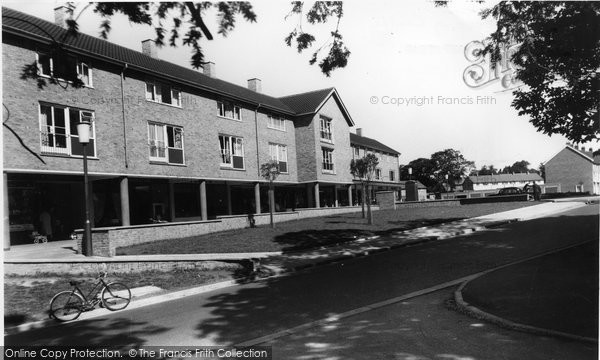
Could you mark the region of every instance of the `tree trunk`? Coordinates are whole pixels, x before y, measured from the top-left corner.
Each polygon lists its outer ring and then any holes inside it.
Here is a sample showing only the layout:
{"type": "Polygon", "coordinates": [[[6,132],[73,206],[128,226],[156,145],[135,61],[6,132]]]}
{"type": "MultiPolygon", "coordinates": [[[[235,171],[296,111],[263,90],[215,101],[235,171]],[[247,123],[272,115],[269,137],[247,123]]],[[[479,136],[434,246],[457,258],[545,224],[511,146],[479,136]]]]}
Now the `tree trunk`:
{"type": "Polygon", "coordinates": [[[365,218],[365,204],[366,200],[365,184],[363,183],[361,183],[361,204],[362,214],[362,218],[365,218]]]}
{"type": "Polygon", "coordinates": [[[373,216],[371,206],[371,197],[370,190],[371,190],[369,185],[367,185],[367,193],[368,191],[367,198],[367,207],[368,219],[368,223],[369,225],[373,225],[373,216]]]}
{"type": "Polygon", "coordinates": [[[270,224],[271,228],[274,228],[274,222],[273,217],[274,209],[275,205],[274,192],[273,184],[271,182],[269,188],[268,192],[269,202],[270,220],[270,224]]]}

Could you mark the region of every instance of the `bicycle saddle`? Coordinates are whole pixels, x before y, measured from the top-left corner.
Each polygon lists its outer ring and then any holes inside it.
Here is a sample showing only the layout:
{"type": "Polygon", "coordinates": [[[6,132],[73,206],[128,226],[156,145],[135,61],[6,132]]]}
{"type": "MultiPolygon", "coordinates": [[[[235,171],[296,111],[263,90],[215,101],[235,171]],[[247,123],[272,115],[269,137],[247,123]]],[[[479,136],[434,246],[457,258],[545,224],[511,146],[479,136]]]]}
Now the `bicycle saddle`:
{"type": "Polygon", "coordinates": [[[72,286],[76,286],[82,283],[81,282],[81,281],[76,280],[72,280],[68,283],[72,286]]]}

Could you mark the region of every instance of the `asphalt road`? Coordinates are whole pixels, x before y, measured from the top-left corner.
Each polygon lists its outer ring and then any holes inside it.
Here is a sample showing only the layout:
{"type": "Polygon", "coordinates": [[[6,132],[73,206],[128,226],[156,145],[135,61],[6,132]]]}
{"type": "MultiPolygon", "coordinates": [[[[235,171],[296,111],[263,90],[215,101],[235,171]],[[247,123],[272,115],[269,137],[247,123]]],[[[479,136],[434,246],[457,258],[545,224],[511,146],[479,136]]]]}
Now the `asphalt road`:
{"type": "MultiPolygon", "coordinates": [[[[216,291],[142,308],[118,312],[105,317],[54,326],[5,337],[5,344],[41,345],[110,344],[127,347],[149,345],[184,345],[188,346],[215,345],[226,346],[236,344],[381,301],[427,288],[501,265],[563,247],[591,240],[598,240],[598,206],[588,206],[547,218],[512,224],[483,233],[413,246],[317,268],[293,275],[216,291]]],[[[489,341],[495,346],[504,346],[498,341],[489,341]]],[[[448,331],[439,333],[446,336],[452,329],[448,331]]]]}

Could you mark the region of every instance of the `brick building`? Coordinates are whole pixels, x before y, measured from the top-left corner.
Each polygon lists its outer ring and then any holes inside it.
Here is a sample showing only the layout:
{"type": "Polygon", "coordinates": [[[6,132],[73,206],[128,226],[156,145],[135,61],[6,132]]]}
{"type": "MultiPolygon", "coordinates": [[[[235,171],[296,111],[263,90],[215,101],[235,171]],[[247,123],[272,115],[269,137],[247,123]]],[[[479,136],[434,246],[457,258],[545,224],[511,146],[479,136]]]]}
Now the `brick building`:
{"type": "Polygon", "coordinates": [[[249,79],[247,88],[217,79],[214,64],[208,63],[201,72],[176,65],[156,58],[155,44],[147,39],[139,52],[84,34],[68,38],[63,24],[66,8],[58,7],[56,24],[7,8],[2,8],[4,112],[4,183],[7,188],[11,243],[25,242],[32,231],[38,229],[41,213],[51,214],[54,239],[64,239],[83,223],[82,148],[78,141],[76,123],[86,120],[92,121],[92,136],[88,148],[93,227],[124,226],[149,223],[159,220],[178,222],[209,219],[229,215],[266,212],[268,208],[266,185],[259,172],[260,165],[272,159],[279,162],[281,174],[276,181],[276,210],[347,205],[351,203],[353,179],[348,170],[352,156],[350,129],[354,123],[335,88],[276,98],[262,93],[260,79],[249,79]],[[43,79],[57,78],[59,83],[41,86],[34,80],[20,78],[27,65],[34,67],[43,79]],[[86,85],[77,89],[59,78],[66,66],[86,85]],[[52,51],[53,39],[59,39],[68,56],[58,55],[52,51]]]}
{"type": "Polygon", "coordinates": [[[545,169],[547,189],[551,186],[555,188],[559,192],[588,192],[596,195],[600,194],[600,155],[597,151],[595,154],[592,148],[587,149],[568,144],[564,148],[545,163],[545,169]]]}
{"type": "MultiPolygon", "coordinates": [[[[362,128],[357,128],[355,134],[350,132],[350,142],[352,150],[352,159],[356,159],[361,158],[370,153],[376,155],[379,161],[378,168],[376,169],[375,178],[372,184],[372,190],[371,199],[375,199],[374,193],[378,191],[394,191],[396,199],[401,199],[402,184],[399,180],[399,152],[374,139],[364,136],[362,128]]],[[[355,190],[356,194],[354,198],[355,202],[360,201],[362,195],[360,193],[360,186],[355,186],[355,190]]],[[[357,185],[361,182],[358,180],[354,180],[357,185]]]]}

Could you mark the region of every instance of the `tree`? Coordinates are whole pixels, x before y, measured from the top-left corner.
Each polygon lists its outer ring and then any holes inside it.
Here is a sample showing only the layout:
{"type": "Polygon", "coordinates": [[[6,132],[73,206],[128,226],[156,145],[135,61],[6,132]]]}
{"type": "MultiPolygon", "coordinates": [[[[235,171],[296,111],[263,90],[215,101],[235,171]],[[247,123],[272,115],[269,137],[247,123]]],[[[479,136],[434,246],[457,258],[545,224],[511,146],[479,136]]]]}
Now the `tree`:
{"type": "Polygon", "coordinates": [[[274,227],[273,215],[275,206],[274,189],[273,181],[280,175],[279,164],[277,160],[271,160],[261,165],[260,170],[262,177],[269,181],[269,187],[268,194],[269,200],[270,222],[271,228],[275,228],[274,227]]]}
{"type": "Polygon", "coordinates": [[[448,149],[431,154],[431,160],[433,168],[433,176],[438,184],[444,183],[446,179],[446,175],[449,175],[447,180],[452,190],[455,188],[456,181],[469,174],[474,167],[474,162],[466,160],[463,155],[459,151],[452,149],[448,149]]]}
{"type": "MultiPolygon", "coordinates": [[[[218,24],[217,33],[225,37],[235,28],[237,20],[240,16],[247,21],[253,23],[257,21],[257,16],[250,2],[202,2],[198,3],[188,2],[109,2],[87,3],[78,7],[76,3],[68,2],[68,11],[70,18],[66,20],[67,31],[59,39],[47,34],[52,40],[50,52],[54,59],[63,59],[59,63],[65,63],[69,58],[63,46],[69,39],[79,35],[78,18],[90,7],[103,18],[100,25],[100,38],[107,39],[112,28],[111,23],[112,17],[117,14],[123,14],[131,23],[149,26],[153,28],[156,35],[154,40],[157,46],[161,47],[167,44],[172,47],[188,46],[192,49],[191,62],[192,67],[198,69],[205,63],[203,50],[201,44],[203,40],[213,40],[214,36],[206,22],[209,9],[216,9],[218,24]]],[[[283,40],[287,46],[292,46],[294,42],[299,53],[311,47],[316,39],[315,36],[303,30],[302,23],[305,14],[307,22],[312,25],[325,23],[331,18],[337,19],[335,29],[331,32],[330,39],[322,46],[314,51],[309,61],[310,66],[317,62],[323,74],[329,77],[332,71],[346,66],[351,53],[344,43],[338,26],[343,16],[343,3],[339,1],[317,2],[306,10],[303,1],[292,2],[292,8],[288,16],[298,16],[298,26],[283,40]]],[[[38,83],[38,87],[42,88],[47,85],[46,78],[39,75],[37,64],[33,63],[24,67],[21,74],[22,79],[35,79],[38,83]]],[[[84,84],[79,80],[74,65],[69,73],[61,74],[61,79],[66,80],[74,87],[80,87],[84,84]]],[[[57,84],[62,83],[53,76],[48,79],[48,83],[57,84]]]]}
{"type": "MultiPolygon", "coordinates": [[[[368,154],[361,158],[351,160],[350,167],[351,174],[356,178],[360,180],[364,200],[366,198],[368,218],[368,224],[373,225],[373,216],[371,208],[371,184],[375,174],[379,161],[377,157],[373,154],[368,154]]],[[[364,216],[364,209],[363,211],[363,218],[364,216]]]]}
{"type": "Polygon", "coordinates": [[[493,175],[498,173],[498,170],[494,167],[495,166],[490,164],[489,166],[485,165],[484,165],[478,170],[473,170],[470,175],[475,176],[493,175]]]}
{"type": "Polygon", "coordinates": [[[529,167],[530,163],[529,162],[525,160],[521,160],[516,162],[509,166],[504,167],[502,171],[502,173],[508,174],[511,173],[527,173],[530,171],[529,167]]]}
{"type": "Polygon", "coordinates": [[[429,189],[433,189],[437,182],[436,181],[433,175],[434,169],[434,165],[431,159],[423,158],[419,158],[414,160],[413,160],[407,165],[403,168],[403,180],[416,180],[420,182],[424,185],[429,189]],[[412,174],[409,177],[408,168],[412,168],[412,174]]]}
{"type": "Polygon", "coordinates": [[[506,45],[519,44],[509,58],[516,67],[516,78],[524,84],[513,92],[514,98],[512,105],[520,115],[527,115],[538,131],[549,135],[560,134],[577,143],[600,139],[600,118],[598,112],[600,105],[600,82],[598,69],[600,69],[600,2],[539,2],[504,1],[480,13],[483,19],[491,17],[497,21],[496,30],[487,38],[488,44],[481,54],[491,54],[491,66],[496,66],[501,59],[506,45]]]}
{"type": "Polygon", "coordinates": [[[543,179],[545,182],[546,180],[545,165],[544,163],[540,163],[538,168],[538,172],[543,179]]]}

